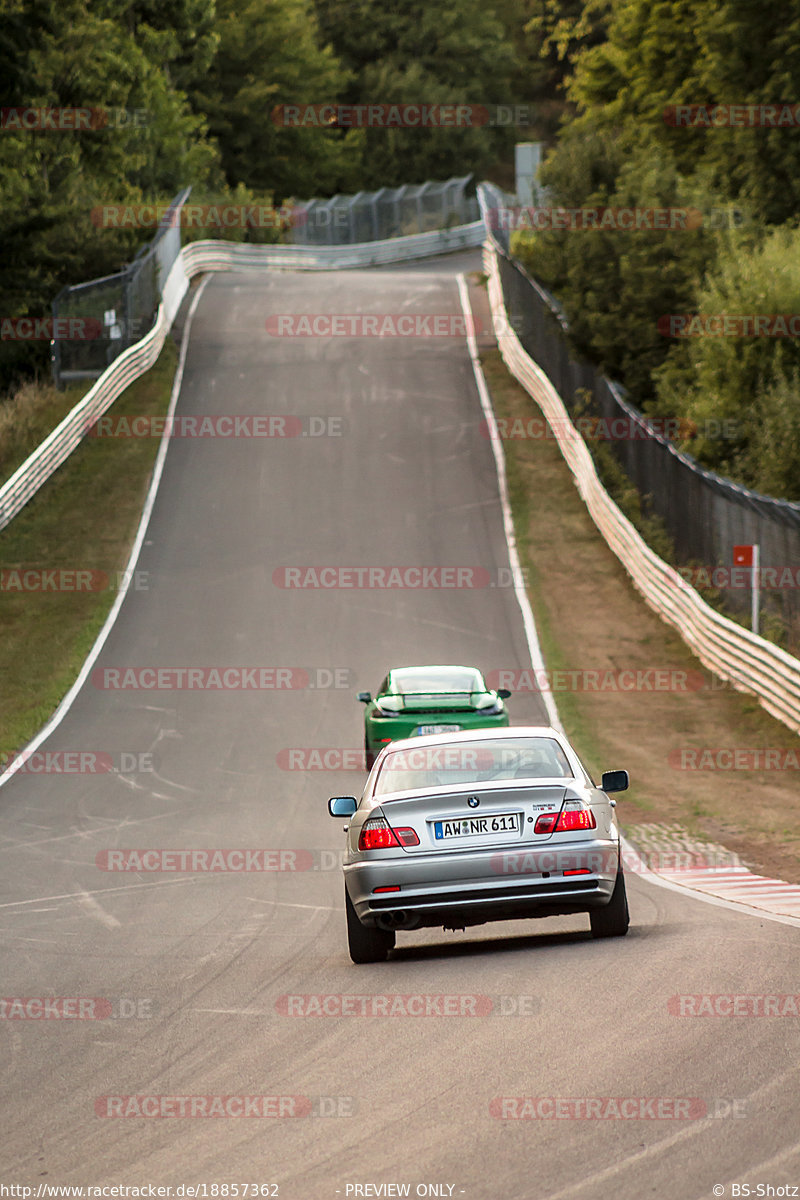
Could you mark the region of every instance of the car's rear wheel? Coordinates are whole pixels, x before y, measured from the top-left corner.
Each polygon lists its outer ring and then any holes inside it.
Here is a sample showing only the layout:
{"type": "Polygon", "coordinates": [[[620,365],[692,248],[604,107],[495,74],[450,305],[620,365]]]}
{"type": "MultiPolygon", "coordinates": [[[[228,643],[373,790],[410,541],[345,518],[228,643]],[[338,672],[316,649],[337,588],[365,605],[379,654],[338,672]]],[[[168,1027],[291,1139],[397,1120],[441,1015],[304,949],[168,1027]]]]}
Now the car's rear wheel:
{"type": "Polygon", "coordinates": [[[355,964],[364,964],[385,961],[388,952],[395,947],[396,937],[394,932],[366,926],[361,923],[345,887],[345,903],[349,954],[355,964]]]}
{"type": "Polygon", "coordinates": [[[591,910],[590,915],[591,930],[593,937],[599,938],[625,936],[629,927],[629,913],[623,871],[620,864],[611,898],[608,904],[602,908],[591,910]]]}
{"type": "Polygon", "coordinates": [[[365,738],[365,748],[364,753],[366,770],[370,771],[374,763],[376,757],[370,748],[368,741],[365,738]]]}

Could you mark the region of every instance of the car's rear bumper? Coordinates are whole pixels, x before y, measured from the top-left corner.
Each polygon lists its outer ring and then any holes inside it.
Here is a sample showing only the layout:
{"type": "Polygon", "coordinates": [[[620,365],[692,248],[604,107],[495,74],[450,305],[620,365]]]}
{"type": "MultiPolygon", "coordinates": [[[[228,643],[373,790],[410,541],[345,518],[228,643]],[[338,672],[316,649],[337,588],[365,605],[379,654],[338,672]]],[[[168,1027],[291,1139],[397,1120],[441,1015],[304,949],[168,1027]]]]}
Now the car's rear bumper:
{"type": "Polygon", "coordinates": [[[449,927],[483,923],[489,921],[586,912],[609,902],[619,868],[619,844],[614,840],[599,840],[565,844],[547,844],[534,850],[454,852],[363,860],[344,866],[348,894],[362,923],[397,928],[444,925],[449,927]],[[375,891],[396,886],[399,891],[375,891]]]}
{"type": "Polygon", "coordinates": [[[365,724],[366,741],[376,755],[388,742],[413,737],[418,727],[439,725],[452,727],[462,733],[478,729],[507,728],[511,722],[507,711],[496,714],[489,714],[472,711],[438,712],[422,712],[404,714],[395,718],[375,719],[368,719],[365,724]]]}

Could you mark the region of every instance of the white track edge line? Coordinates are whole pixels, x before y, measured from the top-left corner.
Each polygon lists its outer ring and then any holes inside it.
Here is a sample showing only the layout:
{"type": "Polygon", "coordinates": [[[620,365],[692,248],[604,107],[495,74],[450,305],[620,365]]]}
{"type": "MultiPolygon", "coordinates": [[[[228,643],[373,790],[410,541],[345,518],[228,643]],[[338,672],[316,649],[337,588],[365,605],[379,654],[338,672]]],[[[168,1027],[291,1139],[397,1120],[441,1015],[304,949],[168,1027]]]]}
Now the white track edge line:
{"type": "MultiPolygon", "coordinates": [[[[524,627],[533,666],[544,674],[545,667],[532,610],[523,584],[508,494],[504,452],[472,329],[473,317],[464,275],[459,273],[457,280],[461,304],[467,327],[466,340],[482,408],[488,427],[497,470],[502,513],[510,564],[514,577],[514,590],[522,614],[524,627]]],[[[132,549],[124,573],[127,584],[120,591],[74,683],[46,725],[15,757],[0,778],[0,788],[20,770],[26,760],[59,725],[67,714],[84,684],[115,623],[128,589],[127,583],[139,557],[160,483],[170,438],[171,421],[167,419],[161,439],[150,485],[132,549]]],[[[642,863],[637,873],[654,884],[684,896],[743,914],[800,928],[800,919],[780,915],[696,891],[662,878],[642,863]]],[[[192,320],[205,287],[211,275],[207,275],[198,288],[192,301],[183,331],[181,349],[167,416],[173,416],[182,382],[192,320]]],[[[544,691],[543,700],[553,727],[564,733],[552,694],[544,691]]],[[[638,858],[637,851],[622,837],[623,851],[638,858]]]]}
{"type": "MultiPolygon", "coordinates": [[[[520,565],[508,492],[504,451],[490,397],[480,362],[474,331],[474,321],[465,278],[462,272],[457,278],[460,300],[466,324],[466,340],[483,413],[486,421],[495,460],[504,528],[510,565],[514,581],[514,591],[522,614],[525,633],[532,664],[540,678],[544,677],[545,667],[534,617],[527,594],[520,565]]],[[[551,725],[563,734],[564,732],[552,693],[548,690],[541,693],[551,725]]]]}
{"type": "Polygon", "coordinates": [[[211,276],[207,275],[198,288],[191,303],[183,331],[181,348],[164,429],[153,469],[153,473],[134,542],[123,574],[125,582],[120,588],[110,611],[73,684],[47,723],[14,758],[0,777],[0,788],[4,785],[19,771],[30,756],[60,724],[67,714],[83,686],[115,623],[128,590],[132,572],[138,561],[160,482],[170,438],[171,421],[176,405],[182,382],[192,320],[205,286],[211,276]]]}
{"type": "MultiPolygon", "coordinates": [[[[511,568],[515,579],[514,588],[521,611],[532,664],[545,678],[545,668],[534,617],[522,579],[508,494],[504,451],[490,397],[480,361],[473,329],[474,321],[465,278],[462,272],[457,278],[460,300],[466,323],[466,340],[482,408],[487,424],[497,469],[501,505],[511,568]]],[[[635,873],[648,882],[687,897],[759,919],[764,919],[800,928],[800,919],[775,913],[699,891],[663,878],[646,866],[632,845],[621,835],[623,853],[637,859],[638,865],[635,873]]],[[[542,695],[552,726],[564,733],[552,693],[546,690],[542,695]]]]}

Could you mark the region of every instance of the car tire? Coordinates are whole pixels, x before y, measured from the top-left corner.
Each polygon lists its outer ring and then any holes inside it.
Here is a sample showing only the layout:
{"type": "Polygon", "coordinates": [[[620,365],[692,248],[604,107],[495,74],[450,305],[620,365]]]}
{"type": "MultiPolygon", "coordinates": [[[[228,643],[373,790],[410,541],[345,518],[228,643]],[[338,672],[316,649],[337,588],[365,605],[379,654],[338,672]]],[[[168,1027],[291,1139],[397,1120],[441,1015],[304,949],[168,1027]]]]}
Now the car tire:
{"type": "Polygon", "coordinates": [[[385,961],[390,950],[394,948],[396,941],[396,933],[363,925],[360,921],[345,887],[345,902],[349,955],[355,964],[365,964],[385,961]]]}
{"type": "Polygon", "coordinates": [[[625,936],[629,927],[629,913],[623,871],[620,863],[611,897],[608,904],[601,908],[595,909],[590,912],[591,933],[594,938],[618,937],[625,936]]]}
{"type": "Polygon", "coordinates": [[[376,755],[371,750],[367,741],[365,739],[365,747],[364,752],[365,766],[367,771],[371,770],[371,769],[374,764],[376,755]]]}

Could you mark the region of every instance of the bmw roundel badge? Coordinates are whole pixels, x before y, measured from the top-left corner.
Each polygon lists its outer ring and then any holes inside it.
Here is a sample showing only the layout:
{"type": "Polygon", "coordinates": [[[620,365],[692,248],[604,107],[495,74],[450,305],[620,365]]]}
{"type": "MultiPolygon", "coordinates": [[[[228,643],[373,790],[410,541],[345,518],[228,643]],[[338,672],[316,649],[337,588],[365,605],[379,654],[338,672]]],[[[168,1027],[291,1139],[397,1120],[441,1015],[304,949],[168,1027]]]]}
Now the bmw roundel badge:
{"type": "Polygon", "coordinates": [[[470,808],[478,808],[480,801],[479,797],[475,796],[468,797],[467,802],[470,808]]]}

